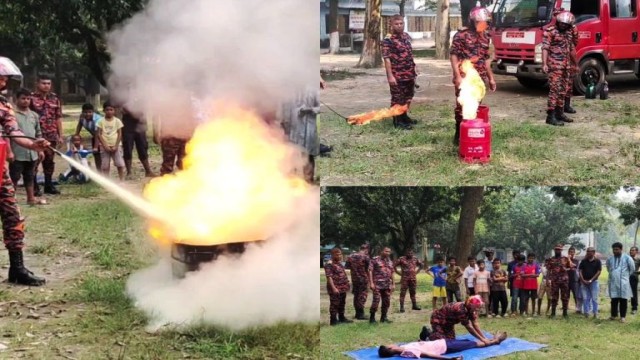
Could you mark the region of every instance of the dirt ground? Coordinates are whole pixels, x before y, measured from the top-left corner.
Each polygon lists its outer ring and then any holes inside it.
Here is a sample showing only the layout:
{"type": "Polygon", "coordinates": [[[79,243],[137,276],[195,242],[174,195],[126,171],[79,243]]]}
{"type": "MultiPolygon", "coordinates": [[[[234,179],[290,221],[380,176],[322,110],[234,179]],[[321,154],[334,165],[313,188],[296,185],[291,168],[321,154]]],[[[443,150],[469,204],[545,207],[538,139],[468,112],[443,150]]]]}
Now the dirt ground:
{"type": "MultiPolygon", "coordinates": [[[[354,69],[359,59],[359,55],[322,55],[320,59],[321,70],[341,70],[365,73],[361,76],[330,82],[326,90],[321,92],[321,101],[345,116],[388,106],[390,97],[384,69],[354,69]]],[[[483,104],[490,106],[492,119],[517,118],[525,114],[538,114],[543,122],[546,105],[547,90],[533,90],[525,88],[519,84],[515,77],[496,75],[497,91],[486,96],[483,104]]],[[[416,58],[415,60],[419,74],[417,80],[419,87],[414,98],[414,104],[451,104],[452,108],[455,104],[450,64],[448,60],[438,60],[427,58],[416,58]]],[[[633,75],[609,77],[610,99],[619,99],[634,105],[640,105],[640,81],[633,75]]],[[[577,121],[573,126],[590,126],[588,119],[599,114],[580,112],[571,116],[577,121]]],[[[578,106],[587,100],[580,96],[574,96],[573,101],[578,106]]],[[[640,131],[634,134],[640,139],[640,131]]],[[[632,134],[620,134],[627,136],[632,134]]]]}

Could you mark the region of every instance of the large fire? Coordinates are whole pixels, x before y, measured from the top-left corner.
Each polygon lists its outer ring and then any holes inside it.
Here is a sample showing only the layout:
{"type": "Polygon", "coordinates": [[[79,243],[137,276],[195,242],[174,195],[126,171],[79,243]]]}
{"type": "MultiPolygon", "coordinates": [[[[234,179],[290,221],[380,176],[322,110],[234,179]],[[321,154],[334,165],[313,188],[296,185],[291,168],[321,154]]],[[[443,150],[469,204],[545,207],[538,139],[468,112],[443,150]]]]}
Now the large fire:
{"type": "Polygon", "coordinates": [[[460,66],[461,70],[464,74],[460,86],[460,93],[458,97],[458,102],[462,105],[463,119],[470,120],[476,119],[477,115],[477,110],[486,93],[486,87],[484,82],[470,60],[464,60],[460,66]]]}
{"type": "Polygon", "coordinates": [[[408,109],[408,105],[395,105],[390,108],[382,109],[359,114],[350,116],[347,118],[347,122],[351,125],[365,125],[372,121],[379,120],[387,118],[404,114],[408,109]]]}
{"type": "Polygon", "coordinates": [[[259,116],[252,112],[237,108],[227,109],[223,114],[198,127],[187,146],[183,171],[151,180],[144,191],[144,196],[168,223],[152,221],[149,230],[150,235],[164,245],[179,243],[193,245],[212,245],[263,240],[269,238],[283,222],[297,199],[307,193],[309,186],[300,175],[294,173],[292,163],[296,158],[300,159],[299,152],[291,145],[287,143],[279,132],[267,126],[259,116]]]}

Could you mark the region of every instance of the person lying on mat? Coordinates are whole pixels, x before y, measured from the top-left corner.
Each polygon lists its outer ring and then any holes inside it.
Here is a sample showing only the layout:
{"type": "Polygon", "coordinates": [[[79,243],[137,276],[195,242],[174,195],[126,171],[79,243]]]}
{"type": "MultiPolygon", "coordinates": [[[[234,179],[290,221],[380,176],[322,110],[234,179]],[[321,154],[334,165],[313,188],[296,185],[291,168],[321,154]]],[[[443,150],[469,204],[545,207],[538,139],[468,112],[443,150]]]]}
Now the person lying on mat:
{"type": "Polygon", "coordinates": [[[463,360],[463,356],[453,357],[445,357],[440,355],[451,353],[461,352],[469,349],[486,347],[499,344],[507,338],[507,332],[498,332],[493,339],[486,342],[471,340],[440,339],[433,341],[422,341],[409,343],[402,345],[383,345],[379,347],[378,354],[380,358],[386,358],[398,355],[407,358],[451,359],[458,360],[463,360]]]}
{"type": "Polygon", "coordinates": [[[478,324],[478,310],[485,304],[479,295],[475,295],[470,297],[464,302],[449,303],[439,309],[433,311],[430,322],[433,331],[428,331],[427,327],[423,327],[420,337],[421,341],[429,338],[430,340],[449,339],[454,340],[456,336],[454,326],[459,323],[463,325],[472,336],[485,343],[489,341],[484,335],[478,324]]]}

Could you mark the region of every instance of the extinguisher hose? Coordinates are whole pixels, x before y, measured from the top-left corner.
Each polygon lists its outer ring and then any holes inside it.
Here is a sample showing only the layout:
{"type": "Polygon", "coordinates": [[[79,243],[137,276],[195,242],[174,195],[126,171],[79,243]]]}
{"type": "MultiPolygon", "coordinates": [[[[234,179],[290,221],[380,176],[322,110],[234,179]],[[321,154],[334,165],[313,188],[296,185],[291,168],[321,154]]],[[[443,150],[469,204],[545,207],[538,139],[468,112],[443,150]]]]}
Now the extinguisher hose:
{"type": "MultiPolygon", "coordinates": [[[[10,135],[2,134],[2,137],[5,138],[11,139],[12,138],[22,138],[29,139],[34,141],[39,140],[34,137],[23,135],[10,135]]],[[[55,148],[51,146],[48,146],[48,148],[57,154],[61,156],[64,155],[62,152],[55,148]]]]}

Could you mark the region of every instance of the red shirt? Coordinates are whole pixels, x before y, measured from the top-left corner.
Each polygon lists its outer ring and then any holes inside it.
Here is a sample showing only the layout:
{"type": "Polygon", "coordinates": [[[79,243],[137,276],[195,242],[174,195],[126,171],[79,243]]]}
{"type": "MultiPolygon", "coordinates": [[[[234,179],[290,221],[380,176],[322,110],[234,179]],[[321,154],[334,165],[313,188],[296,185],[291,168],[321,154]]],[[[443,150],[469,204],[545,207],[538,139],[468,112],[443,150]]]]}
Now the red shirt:
{"type": "MultiPolygon", "coordinates": [[[[538,286],[537,280],[537,276],[536,277],[526,278],[522,281],[522,289],[527,290],[537,290],[538,286]]],[[[525,275],[538,275],[540,273],[540,269],[537,263],[531,264],[525,263],[523,266],[523,271],[525,275]]]]}
{"type": "Polygon", "coordinates": [[[522,276],[524,272],[524,270],[525,264],[520,265],[516,264],[513,269],[513,288],[516,289],[524,289],[524,282],[522,276]]]}

